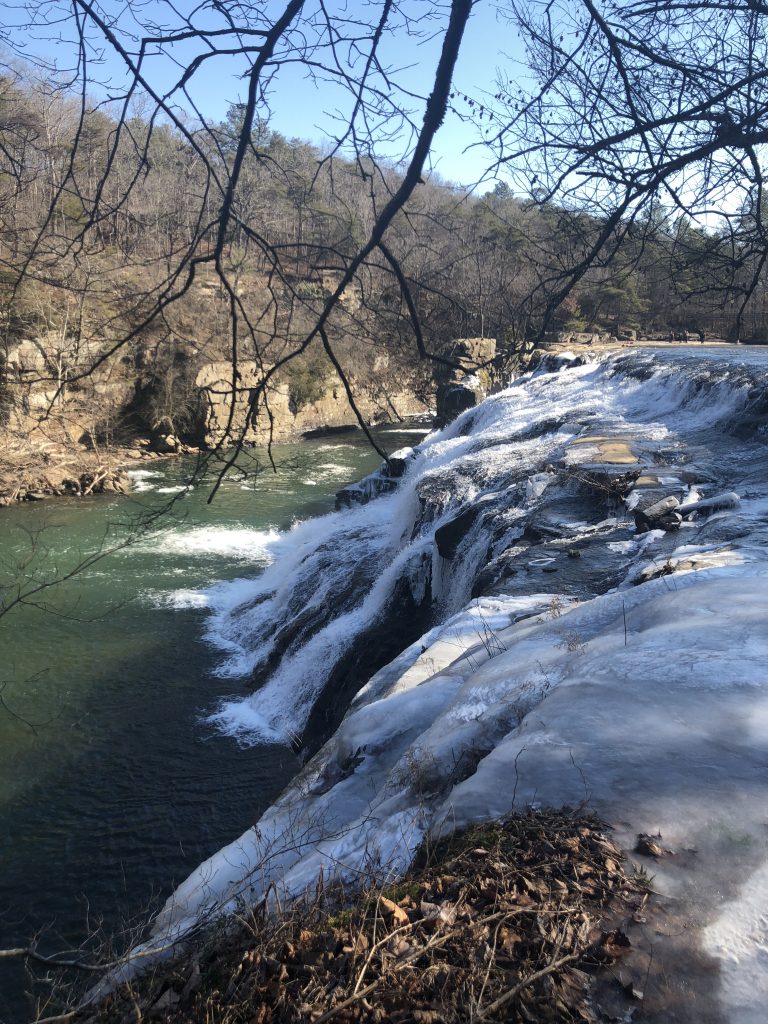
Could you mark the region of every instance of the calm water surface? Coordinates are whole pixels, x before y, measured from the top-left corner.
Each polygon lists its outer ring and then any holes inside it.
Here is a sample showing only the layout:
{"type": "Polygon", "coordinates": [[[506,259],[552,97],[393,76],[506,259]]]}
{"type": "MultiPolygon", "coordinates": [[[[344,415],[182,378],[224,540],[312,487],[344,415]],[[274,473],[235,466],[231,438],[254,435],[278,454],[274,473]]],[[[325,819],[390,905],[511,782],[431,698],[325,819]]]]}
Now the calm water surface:
{"type": "MultiPolygon", "coordinates": [[[[0,948],[27,943],[39,929],[48,930],[41,947],[48,951],[79,944],[101,918],[110,933],[156,904],[202,860],[251,825],[296,772],[298,761],[283,747],[240,748],[211,730],[204,714],[241,683],[215,677],[217,654],[203,642],[205,612],[189,594],[217,581],[253,576],[265,563],[265,541],[297,520],[329,511],[336,489],[377,467],[379,459],[357,435],[340,435],[276,449],[279,472],[226,481],[212,505],[207,504],[211,481],[180,491],[193,466],[182,461],[142,463],[131,497],[60,500],[0,511],[0,586],[16,578],[65,572],[84,557],[125,537],[147,510],[177,499],[153,532],[95,563],[83,573],[41,595],[39,607],[17,608],[0,620],[0,900],[0,948]]],[[[18,964],[0,964],[0,1022],[15,1024],[30,1018],[24,974],[18,964]]],[[[425,432],[383,432],[388,450],[418,442],[425,432]]]]}

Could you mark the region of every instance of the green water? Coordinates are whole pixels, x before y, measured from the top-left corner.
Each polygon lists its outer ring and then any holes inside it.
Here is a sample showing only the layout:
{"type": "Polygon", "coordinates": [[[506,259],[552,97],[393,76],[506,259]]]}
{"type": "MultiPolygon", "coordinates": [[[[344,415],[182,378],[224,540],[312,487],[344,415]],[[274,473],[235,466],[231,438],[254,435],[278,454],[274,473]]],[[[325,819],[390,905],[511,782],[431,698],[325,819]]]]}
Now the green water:
{"type": "MultiPolygon", "coordinates": [[[[357,435],[342,435],[276,449],[279,472],[226,480],[212,505],[207,503],[212,480],[198,483],[191,492],[178,491],[194,467],[190,461],[157,461],[140,467],[158,475],[135,481],[143,490],[126,497],[61,500],[0,510],[0,583],[60,576],[96,551],[124,541],[148,511],[174,502],[149,533],[33,599],[38,606],[17,607],[0,620],[0,915],[0,948],[26,943],[42,928],[45,952],[80,944],[102,917],[109,934],[156,903],[199,862],[251,825],[297,770],[296,758],[283,747],[242,748],[213,732],[203,719],[221,697],[248,689],[248,682],[216,678],[217,653],[202,640],[206,610],[194,606],[197,591],[217,581],[253,576],[264,564],[264,543],[271,531],[288,529],[294,521],[329,511],[336,489],[377,467],[379,459],[357,435]]],[[[0,1022],[16,1024],[30,1017],[30,1003],[21,995],[26,982],[19,964],[0,963],[0,1022]]],[[[390,449],[420,440],[418,435],[386,432],[384,443],[390,449]]]]}

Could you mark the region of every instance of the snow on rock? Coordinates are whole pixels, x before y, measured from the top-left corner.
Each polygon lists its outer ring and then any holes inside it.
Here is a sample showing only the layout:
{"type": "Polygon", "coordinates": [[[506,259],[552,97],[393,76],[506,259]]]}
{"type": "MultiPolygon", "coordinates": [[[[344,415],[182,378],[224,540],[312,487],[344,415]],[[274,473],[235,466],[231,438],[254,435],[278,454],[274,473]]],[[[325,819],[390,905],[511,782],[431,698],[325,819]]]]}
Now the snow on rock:
{"type": "Polygon", "coordinates": [[[369,682],[335,735],[254,829],[204,864],[178,889],[156,924],[155,935],[163,940],[192,924],[200,914],[236,908],[238,899],[257,900],[273,882],[283,894],[298,893],[315,884],[320,871],[352,880],[402,873],[422,838],[536,805],[588,804],[616,825],[619,838],[630,852],[637,832],[658,833],[673,850],[696,849],[696,866],[680,871],[673,858],[653,866],[656,888],[688,903],[710,923],[699,937],[691,927],[688,940],[723,962],[723,1021],[761,1021],[768,982],[768,850],[765,843],[768,812],[768,563],[688,573],[670,590],[661,579],[567,607],[544,594],[535,599],[479,601],[425,637],[369,682]],[[744,888],[732,903],[721,898],[736,882],[744,888]]]}

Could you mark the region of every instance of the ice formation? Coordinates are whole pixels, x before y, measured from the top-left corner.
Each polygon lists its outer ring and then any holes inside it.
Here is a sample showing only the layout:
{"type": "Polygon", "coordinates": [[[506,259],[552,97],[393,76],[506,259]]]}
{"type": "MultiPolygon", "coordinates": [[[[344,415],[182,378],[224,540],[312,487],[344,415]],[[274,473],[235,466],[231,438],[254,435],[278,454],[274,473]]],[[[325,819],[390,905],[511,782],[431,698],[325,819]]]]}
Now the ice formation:
{"type": "Polygon", "coordinates": [[[224,651],[223,673],[263,675],[260,688],[219,708],[212,721],[244,743],[302,733],[335,674],[377,619],[400,631],[401,651],[370,678],[359,678],[345,717],[294,782],[254,827],[195,870],[165,905],[144,954],[182,935],[199,920],[261,898],[271,883],[290,895],[315,884],[319,871],[352,879],[404,871],[421,839],[533,805],[585,804],[606,817],[629,852],[638,833],[659,833],[673,853],[653,868],[661,899],[675,899],[687,946],[719,968],[711,1019],[746,1024],[763,1019],[768,986],[768,485],[765,424],[766,360],[725,356],[634,353],[524,378],[414,448],[395,489],[362,488],[363,503],[298,527],[277,543],[279,553],[258,579],[211,591],[208,637],[224,651]],[[665,495],[676,495],[687,514],[678,531],[636,534],[632,512],[665,495]],[[404,590],[412,608],[429,614],[395,626],[404,590]]]}

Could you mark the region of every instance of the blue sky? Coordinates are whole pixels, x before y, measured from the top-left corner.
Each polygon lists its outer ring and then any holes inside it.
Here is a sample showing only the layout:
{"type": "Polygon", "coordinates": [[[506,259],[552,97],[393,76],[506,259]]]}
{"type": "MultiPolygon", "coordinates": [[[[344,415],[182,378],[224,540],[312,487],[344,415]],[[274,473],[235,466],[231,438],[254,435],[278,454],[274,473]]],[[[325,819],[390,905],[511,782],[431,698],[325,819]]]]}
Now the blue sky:
{"type": "MultiPolygon", "coordinates": [[[[519,43],[509,25],[497,17],[494,0],[478,0],[466,33],[454,81],[458,94],[468,94],[480,103],[495,92],[496,68],[510,65],[508,54],[519,54],[519,43]]],[[[282,68],[270,94],[271,126],[286,136],[302,138],[322,145],[334,129],[333,114],[340,96],[331,86],[308,82],[305,69],[296,64],[291,68],[282,68]]],[[[460,113],[450,113],[437,136],[432,165],[442,177],[467,185],[479,180],[488,163],[488,155],[469,147],[479,138],[473,125],[459,116],[470,109],[458,95],[454,104],[460,113]]],[[[203,66],[189,89],[205,119],[222,120],[230,103],[243,98],[246,87],[241,76],[247,64],[237,57],[219,57],[203,66]]],[[[75,51],[71,43],[72,25],[56,16],[68,10],[63,0],[47,0],[38,7],[51,23],[16,35],[29,54],[41,55],[60,68],[72,67],[75,51]]],[[[418,43],[401,35],[387,44],[387,61],[399,69],[398,80],[405,88],[424,95],[429,89],[441,41],[438,30],[433,37],[418,43]]],[[[116,22],[121,40],[131,47],[131,30],[137,28],[132,13],[145,24],[154,16],[167,17],[167,6],[152,0],[134,0],[133,4],[103,0],[101,9],[116,22]]],[[[146,74],[162,92],[194,54],[190,43],[182,43],[175,48],[176,66],[167,54],[149,59],[146,74]]],[[[103,95],[108,82],[113,84],[113,95],[123,80],[122,63],[106,49],[103,64],[93,63],[90,68],[91,84],[91,95],[103,95]]],[[[5,25],[22,24],[27,13],[23,1],[5,5],[5,25]]],[[[428,10],[435,18],[434,31],[446,22],[436,14],[440,7],[422,0],[406,0],[415,12],[428,10]]],[[[396,161],[405,155],[406,141],[401,137],[390,142],[381,153],[396,161]]],[[[370,17],[379,7],[360,0],[348,0],[346,11],[370,17]]],[[[192,0],[177,7],[187,13],[200,6],[192,0]]],[[[266,0],[266,8],[283,9],[278,0],[266,0]]],[[[412,100],[415,121],[421,120],[417,102],[412,100]]],[[[103,44],[93,35],[94,53],[103,44]]],[[[345,0],[335,0],[343,8],[345,0]]]]}

